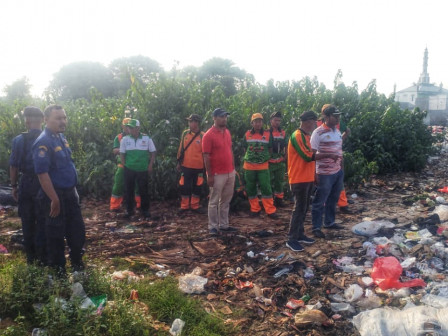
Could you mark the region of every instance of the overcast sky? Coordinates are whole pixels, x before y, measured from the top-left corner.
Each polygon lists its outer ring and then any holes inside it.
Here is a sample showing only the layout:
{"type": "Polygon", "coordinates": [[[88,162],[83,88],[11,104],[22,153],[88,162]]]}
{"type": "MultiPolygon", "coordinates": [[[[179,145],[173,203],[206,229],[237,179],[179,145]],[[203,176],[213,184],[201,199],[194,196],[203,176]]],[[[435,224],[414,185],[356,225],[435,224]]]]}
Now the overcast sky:
{"type": "Polygon", "coordinates": [[[299,80],[305,76],[315,76],[331,89],[337,69],[342,69],[346,85],[357,81],[361,90],[373,79],[377,79],[378,91],[388,94],[392,92],[395,82],[399,91],[416,82],[422,70],[422,60],[425,47],[429,50],[429,72],[431,82],[448,86],[447,2],[443,0],[416,1],[412,0],[307,0],[228,0],[224,1],[204,0],[126,0],[0,0],[0,89],[25,75],[29,80],[34,94],[39,96],[61,66],[78,61],[97,61],[107,65],[114,59],[141,54],[156,60],[168,71],[176,61],[182,67],[190,65],[198,66],[212,57],[229,58],[239,67],[253,74],[258,82],[263,83],[272,78],[277,81],[288,80],[299,80]]]}

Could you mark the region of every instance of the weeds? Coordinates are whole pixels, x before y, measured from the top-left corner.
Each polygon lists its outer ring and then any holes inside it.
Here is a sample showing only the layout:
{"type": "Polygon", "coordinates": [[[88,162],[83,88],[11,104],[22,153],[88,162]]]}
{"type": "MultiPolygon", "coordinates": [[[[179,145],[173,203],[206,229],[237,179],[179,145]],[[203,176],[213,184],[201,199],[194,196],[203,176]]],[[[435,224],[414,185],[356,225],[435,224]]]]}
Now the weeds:
{"type": "MultiPolygon", "coordinates": [[[[0,331],[0,335],[18,336],[29,335],[33,328],[39,328],[49,335],[62,335],[66,336],[83,335],[110,335],[114,336],[129,335],[143,336],[168,335],[167,330],[175,318],[180,318],[186,322],[183,335],[199,336],[232,335],[231,328],[223,324],[222,320],[205,312],[198,301],[186,296],[178,290],[176,280],[170,277],[166,279],[153,281],[147,277],[137,282],[116,281],[112,280],[106,269],[101,269],[96,267],[88,268],[84,274],[71,275],[68,279],[58,279],[49,269],[25,264],[22,255],[14,255],[8,258],[0,257],[0,318],[10,317],[15,321],[14,325],[0,331]],[[102,295],[107,297],[107,304],[98,308],[81,306],[84,298],[74,296],[72,288],[74,282],[80,282],[88,297],[95,301],[95,297],[102,295]],[[129,298],[131,290],[138,290],[139,300],[135,301],[129,298]]],[[[135,269],[146,270],[141,264],[135,264],[135,269]]],[[[114,263],[125,266],[118,258],[114,263]]]]}

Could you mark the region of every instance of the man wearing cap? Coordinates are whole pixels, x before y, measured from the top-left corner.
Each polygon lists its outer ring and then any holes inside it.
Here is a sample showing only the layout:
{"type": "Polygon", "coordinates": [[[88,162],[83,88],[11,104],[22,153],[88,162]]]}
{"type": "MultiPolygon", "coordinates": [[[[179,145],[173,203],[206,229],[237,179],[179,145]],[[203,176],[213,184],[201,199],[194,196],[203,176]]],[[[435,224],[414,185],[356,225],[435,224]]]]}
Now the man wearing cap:
{"type": "Polygon", "coordinates": [[[28,265],[35,262],[45,265],[47,260],[46,259],[45,218],[42,214],[37,205],[37,194],[40,188],[39,180],[34,171],[31,146],[41,133],[44,116],[43,112],[37,107],[29,106],[24,109],[23,114],[27,131],[19,135],[12,140],[12,148],[9,162],[10,166],[10,177],[12,189],[12,196],[18,203],[18,213],[21,218],[26,257],[28,265]],[[19,179],[21,173],[20,184],[18,183],[19,179]]]}
{"type": "Polygon", "coordinates": [[[202,141],[202,149],[207,177],[207,182],[210,188],[209,202],[208,207],[208,227],[210,235],[216,235],[221,231],[236,231],[236,229],[229,226],[229,205],[233,195],[235,180],[234,158],[233,156],[231,135],[226,126],[229,113],[222,108],[218,108],[213,111],[214,124],[204,135],[202,141]]]}
{"type": "Polygon", "coordinates": [[[126,124],[129,129],[130,134],[123,137],[120,146],[120,155],[124,168],[125,190],[125,196],[127,211],[125,218],[131,218],[134,214],[134,189],[137,184],[141,199],[141,213],[146,219],[150,218],[149,206],[150,206],[148,190],[148,175],[152,172],[155,159],[156,149],[152,140],[148,135],[140,132],[140,122],[135,119],[131,119],[126,124]]]}
{"type": "MultiPolygon", "coordinates": [[[[112,194],[110,200],[110,210],[114,211],[118,211],[120,208],[123,200],[124,186],[124,167],[121,161],[119,153],[120,144],[123,137],[129,134],[129,129],[126,125],[132,118],[124,118],[122,121],[122,132],[115,137],[113,145],[113,153],[117,159],[117,169],[114,178],[114,184],[112,190],[112,194]]],[[[136,186],[135,197],[136,207],[140,208],[141,199],[136,186]]]]}
{"type": "Polygon", "coordinates": [[[56,105],[49,105],[44,112],[46,126],[45,130],[41,133],[32,146],[34,167],[35,172],[38,176],[41,188],[38,194],[40,208],[45,216],[46,237],[48,257],[48,264],[59,272],[61,276],[65,275],[65,237],[69,250],[69,255],[73,271],[79,271],[84,268],[82,257],[84,251],[83,247],[85,242],[85,227],[79,203],[79,197],[76,189],[77,179],[77,173],[72,158],[72,152],[68,143],[63,134],[67,125],[67,117],[63,107],[56,105]]]}
{"type": "Polygon", "coordinates": [[[263,129],[263,117],[261,113],[254,113],[251,118],[252,129],[247,131],[244,137],[244,142],[246,149],[243,166],[245,173],[246,190],[250,205],[251,216],[255,217],[259,215],[261,211],[261,207],[259,203],[257,192],[257,183],[261,189],[262,199],[262,203],[266,213],[270,218],[274,219],[278,218],[275,207],[273,202],[271,184],[269,170],[269,160],[271,155],[272,143],[271,135],[269,131],[263,129]]]}
{"type": "Polygon", "coordinates": [[[300,243],[309,244],[314,243],[314,239],[307,237],[304,232],[304,222],[309,206],[315,179],[315,164],[316,156],[321,154],[315,154],[311,148],[310,139],[312,133],[316,127],[317,115],[312,111],[306,111],[300,117],[301,122],[300,127],[291,135],[288,145],[288,177],[291,191],[294,196],[295,205],[292,213],[286,246],[295,252],[303,251],[303,247],[300,243]]]}
{"type": "Polygon", "coordinates": [[[316,160],[316,177],[317,187],[315,196],[312,203],[312,215],[313,233],[316,238],[325,238],[325,234],[321,231],[323,219],[325,217],[323,226],[328,229],[341,229],[343,227],[335,223],[335,218],[336,206],[340,193],[343,188],[343,180],[344,176],[342,168],[342,136],[337,126],[341,113],[334,105],[326,104],[322,108],[322,115],[324,119],[324,123],[313,132],[310,141],[312,149],[318,157],[316,160]],[[322,158],[321,154],[325,154],[322,158]]]}
{"type": "Polygon", "coordinates": [[[271,157],[269,161],[269,168],[272,188],[274,196],[274,205],[277,207],[284,207],[283,201],[284,195],[283,189],[284,185],[286,150],[286,138],[285,131],[280,126],[282,118],[281,112],[273,112],[270,117],[270,135],[272,139],[272,150],[271,157]]]}
{"type": "Polygon", "coordinates": [[[192,211],[201,213],[200,206],[200,201],[201,187],[204,180],[203,178],[204,164],[202,152],[202,140],[204,133],[200,129],[201,116],[192,113],[186,120],[188,121],[189,129],[185,130],[182,134],[177,156],[178,164],[177,168],[181,173],[181,177],[179,182],[181,195],[181,204],[180,213],[186,212],[191,208],[192,211]]]}

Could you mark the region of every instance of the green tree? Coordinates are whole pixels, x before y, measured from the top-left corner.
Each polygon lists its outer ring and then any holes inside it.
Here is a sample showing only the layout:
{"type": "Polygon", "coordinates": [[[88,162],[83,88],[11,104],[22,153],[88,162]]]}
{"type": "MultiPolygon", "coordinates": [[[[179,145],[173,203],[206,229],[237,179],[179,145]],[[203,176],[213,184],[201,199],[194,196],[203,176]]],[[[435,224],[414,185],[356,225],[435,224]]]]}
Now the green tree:
{"type": "Polygon", "coordinates": [[[132,83],[136,80],[140,81],[142,84],[146,84],[153,80],[157,80],[160,74],[164,71],[158,62],[148,57],[140,55],[137,56],[125,57],[113,60],[109,66],[110,71],[112,72],[116,93],[119,95],[124,95],[130,88],[132,83]]]}
{"type": "Polygon", "coordinates": [[[62,67],[54,76],[47,90],[49,100],[56,101],[65,101],[83,98],[88,99],[91,88],[96,88],[103,96],[108,97],[112,96],[114,93],[113,77],[110,70],[100,63],[94,62],[76,62],[62,67]]]}
{"type": "Polygon", "coordinates": [[[6,85],[3,90],[6,94],[6,99],[10,101],[18,100],[22,100],[31,98],[31,92],[30,94],[31,84],[30,85],[29,82],[28,78],[24,77],[23,77],[10,84],[11,85],[6,85]]]}

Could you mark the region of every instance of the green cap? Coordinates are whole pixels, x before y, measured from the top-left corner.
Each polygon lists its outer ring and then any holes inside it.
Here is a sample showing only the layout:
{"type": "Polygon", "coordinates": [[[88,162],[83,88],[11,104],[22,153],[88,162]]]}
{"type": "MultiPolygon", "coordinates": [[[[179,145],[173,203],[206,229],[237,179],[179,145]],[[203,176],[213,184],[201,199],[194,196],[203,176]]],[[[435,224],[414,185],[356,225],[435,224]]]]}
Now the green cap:
{"type": "Polygon", "coordinates": [[[126,126],[133,128],[135,127],[139,127],[140,125],[140,124],[139,120],[135,119],[132,119],[127,122],[129,123],[126,123],[126,126]]]}

